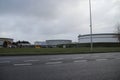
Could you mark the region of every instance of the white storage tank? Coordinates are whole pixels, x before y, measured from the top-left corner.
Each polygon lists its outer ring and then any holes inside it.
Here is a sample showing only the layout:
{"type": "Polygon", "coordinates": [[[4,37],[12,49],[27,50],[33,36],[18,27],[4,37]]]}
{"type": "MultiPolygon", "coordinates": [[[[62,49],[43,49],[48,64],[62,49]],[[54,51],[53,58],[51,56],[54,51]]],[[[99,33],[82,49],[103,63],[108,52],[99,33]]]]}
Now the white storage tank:
{"type": "MultiPolygon", "coordinates": [[[[101,34],[92,34],[92,40],[93,40],[93,43],[98,43],[99,42],[102,43],[102,42],[109,42],[109,43],[111,42],[111,43],[118,43],[119,41],[117,36],[118,34],[115,33],[101,33],[101,34]]],[[[79,43],[90,43],[91,41],[90,41],[91,35],[90,34],[86,34],[86,35],[80,35],[78,36],[78,41],[79,43]]],[[[120,34],[119,35],[120,35],[120,34]]]]}

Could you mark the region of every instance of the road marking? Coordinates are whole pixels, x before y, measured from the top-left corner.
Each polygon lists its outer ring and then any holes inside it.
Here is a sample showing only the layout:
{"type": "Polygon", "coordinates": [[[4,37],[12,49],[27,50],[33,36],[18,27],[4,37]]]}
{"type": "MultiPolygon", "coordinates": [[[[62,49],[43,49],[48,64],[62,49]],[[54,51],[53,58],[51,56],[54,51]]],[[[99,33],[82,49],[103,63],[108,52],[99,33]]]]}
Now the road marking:
{"type": "Polygon", "coordinates": [[[84,57],[74,57],[76,58],[72,58],[75,59],[80,59],[84,57]]]}
{"type": "Polygon", "coordinates": [[[96,55],[94,56],[92,57],[100,57],[96,55]]]}
{"type": "Polygon", "coordinates": [[[96,61],[105,61],[109,59],[107,59],[96,59],[96,61]]]}
{"type": "Polygon", "coordinates": [[[33,64],[31,63],[25,63],[21,64],[14,64],[14,66],[29,66],[33,64]]]}
{"type": "Polygon", "coordinates": [[[55,58],[53,59],[49,59],[52,60],[63,60],[65,58],[55,58]]]}
{"type": "Polygon", "coordinates": [[[87,62],[87,60],[78,60],[74,61],[75,63],[80,62],[87,62]]]}
{"type": "Polygon", "coordinates": [[[58,62],[48,62],[44,64],[59,64],[63,62],[60,61],[58,62]]]}
{"type": "Polygon", "coordinates": [[[23,62],[36,62],[41,60],[26,60],[23,62]]]}
{"type": "Polygon", "coordinates": [[[10,63],[10,61],[1,61],[0,63],[10,63]]]}

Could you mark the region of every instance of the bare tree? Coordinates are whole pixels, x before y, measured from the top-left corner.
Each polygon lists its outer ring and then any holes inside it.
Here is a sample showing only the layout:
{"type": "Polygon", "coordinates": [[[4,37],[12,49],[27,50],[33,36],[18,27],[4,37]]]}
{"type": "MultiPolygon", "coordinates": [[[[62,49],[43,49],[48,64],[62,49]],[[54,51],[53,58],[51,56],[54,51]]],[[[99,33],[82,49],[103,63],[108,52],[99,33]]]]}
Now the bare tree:
{"type": "Polygon", "coordinates": [[[3,43],[3,47],[6,48],[7,48],[8,44],[7,45],[7,41],[4,41],[3,43]]]}
{"type": "Polygon", "coordinates": [[[117,28],[117,37],[120,44],[120,24],[118,24],[116,28],[117,28]]]}

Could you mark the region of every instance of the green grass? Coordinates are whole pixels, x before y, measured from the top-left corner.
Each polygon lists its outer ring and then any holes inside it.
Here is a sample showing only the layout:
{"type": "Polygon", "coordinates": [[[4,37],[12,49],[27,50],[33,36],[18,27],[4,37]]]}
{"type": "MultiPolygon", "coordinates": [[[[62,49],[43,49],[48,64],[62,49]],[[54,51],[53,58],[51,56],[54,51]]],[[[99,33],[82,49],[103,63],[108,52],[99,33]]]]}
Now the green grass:
{"type": "Polygon", "coordinates": [[[96,53],[111,52],[120,52],[120,47],[101,47],[93,48],[93,50],[91,53],[90,48],[86,47],[81,47],[83,48],[0,48],[0,56],[9,55],[9,56],[12,55],[41,55],[56,54],[77,54],[92,53],[96,53]]]}

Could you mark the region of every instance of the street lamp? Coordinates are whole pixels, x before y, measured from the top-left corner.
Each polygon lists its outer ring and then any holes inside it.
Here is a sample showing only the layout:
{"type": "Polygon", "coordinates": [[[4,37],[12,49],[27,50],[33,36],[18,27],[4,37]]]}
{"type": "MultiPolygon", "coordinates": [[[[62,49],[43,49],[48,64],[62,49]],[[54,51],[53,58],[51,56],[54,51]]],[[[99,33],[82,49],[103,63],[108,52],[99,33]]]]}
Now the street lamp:
{"type": "Polygon", "coordinates": [[[89,0],[89,5],[90,17],[90,46],[91,52],[93,49],[93,45],[92,32],[92,18],[91,5],[91,0],[89,0]]]}

